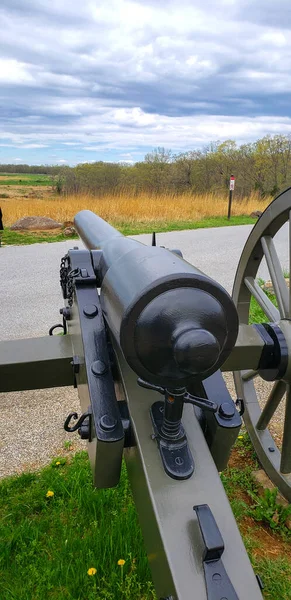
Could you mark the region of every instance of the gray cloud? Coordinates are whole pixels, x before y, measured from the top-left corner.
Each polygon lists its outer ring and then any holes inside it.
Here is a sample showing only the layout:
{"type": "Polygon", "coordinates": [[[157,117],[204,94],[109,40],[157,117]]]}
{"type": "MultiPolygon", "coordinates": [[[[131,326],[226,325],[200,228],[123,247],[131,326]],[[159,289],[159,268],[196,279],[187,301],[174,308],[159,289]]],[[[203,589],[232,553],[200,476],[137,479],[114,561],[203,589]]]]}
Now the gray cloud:
{"type": "Polygon", "coordinates": [[[243,142],[268,133],[289,131],[291,79],[290,71],[291,49],[291,18],[289,0],[280,0],[275,4],[269,0],[259,0],[255,3],[245,0],[196,1],[192,2],[172,0],[166,4],[151,1],[127,2],[123,0],[85,0],[81,3],[67,0],[2,0],[0,14],[1,21],[0,78],[1,142],[31,150],[47,146],[50,152],[57,145],[63,143],[85,148],[106,148],[119,151],[126,150],[132,139],[133,147],[140,148],[164,144],[180,149],[193,147],[213,139],[235,137],[243,142]]]}

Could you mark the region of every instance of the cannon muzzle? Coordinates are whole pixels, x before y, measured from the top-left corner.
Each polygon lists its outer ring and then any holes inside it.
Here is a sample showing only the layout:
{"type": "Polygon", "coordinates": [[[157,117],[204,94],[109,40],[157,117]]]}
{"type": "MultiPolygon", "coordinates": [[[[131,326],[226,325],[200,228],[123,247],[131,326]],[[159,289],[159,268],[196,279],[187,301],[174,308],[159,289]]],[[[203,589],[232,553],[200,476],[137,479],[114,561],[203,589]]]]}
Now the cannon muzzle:
{"type": "Polygon", "coordinates": [[[215,372],[225,362],[235,343],[238,331],[238,320],[236,310],[229,294],[217,283],[176,254],[164,248],[147,246],[138,241],[125,237],[103,220],[90,211],[85,210],[78,213],[75,218],[75,227],[87,248],[101,251],[98,255],[98,261],[93,259],[95,270],[101,289],[101,302],[104,316],[111,332],[119,345],[127,362],[139,377],[154,384],[172,389],[188,385],[194,381],[201,381],[215,372]]]}

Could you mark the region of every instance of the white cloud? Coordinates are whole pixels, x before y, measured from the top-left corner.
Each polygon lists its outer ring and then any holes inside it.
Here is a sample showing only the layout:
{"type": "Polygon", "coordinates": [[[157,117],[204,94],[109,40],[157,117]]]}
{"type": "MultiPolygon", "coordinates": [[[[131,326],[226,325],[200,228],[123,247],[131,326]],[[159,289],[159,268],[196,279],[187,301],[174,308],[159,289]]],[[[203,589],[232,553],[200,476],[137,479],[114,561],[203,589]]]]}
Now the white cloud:
{"type": "Polygon", "coordinates": [[[33,76],[29,73],[28,65],[17,60],[11,59],[0,59],[0,81],[3,83],[13,84],[17,85],[30,84],[34,82],[33,76]]]}
{"type": "Polygon", "coordinates": [[[115,150],[163,145],[182,150],[204,144],[216,138],[236,138],[240,141],[249,141],[267,133],[290,132],[291,52],[291,23],[288,0],[278,0],[275,8],[272,0],[259,0],[255,4],[248,0],[210,0],[206,3],[201,0],[170,0],[166,4],[145,0],[84,0],[81,4],[75,0],[24,0],[20,3],[13,0],[1,0],[1,33],[2,51],[0,66],[2,127],[0,135],[3,144],[30,150],[41,150],[56,144],[65,145],[70,153],[77,152],[78,145],[87,151],[115,150]],[[287,17],[280,16],[280,5],[287,17]]]}

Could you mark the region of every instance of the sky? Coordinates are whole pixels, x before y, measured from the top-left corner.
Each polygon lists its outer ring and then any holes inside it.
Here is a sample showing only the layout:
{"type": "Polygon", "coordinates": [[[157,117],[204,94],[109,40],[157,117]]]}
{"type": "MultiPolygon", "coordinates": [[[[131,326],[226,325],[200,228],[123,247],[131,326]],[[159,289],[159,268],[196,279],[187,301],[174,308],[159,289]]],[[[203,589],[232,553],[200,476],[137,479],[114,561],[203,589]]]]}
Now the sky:
{"type": "Polygon", "coordinates": [[[154,148],[160,146],[178,153],[207,146],[211,141],[233,139],[240,143],[247,143],[269,134],[291,134],[291,1],[287,0],[147,0],[138,1],[109,0],[0,0],[1,33],[0,40],[0,163],[57,164],[71,165],[101,160],[134,163],[154,148]]]}

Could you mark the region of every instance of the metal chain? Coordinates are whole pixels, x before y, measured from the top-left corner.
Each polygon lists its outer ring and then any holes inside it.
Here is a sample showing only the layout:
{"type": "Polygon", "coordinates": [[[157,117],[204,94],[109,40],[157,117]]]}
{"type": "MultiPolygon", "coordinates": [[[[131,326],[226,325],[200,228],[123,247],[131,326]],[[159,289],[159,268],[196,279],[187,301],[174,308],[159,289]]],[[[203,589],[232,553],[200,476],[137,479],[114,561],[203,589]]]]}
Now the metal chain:
{"type": "Polygon", "coordinates": [[[68,254],[61,258],[60,269],[60,282],[63,294],[64,299],[68,299],[68,305],[72,307],[73,301],[73,282],[70,276],[70,259],[68,254]]]}

